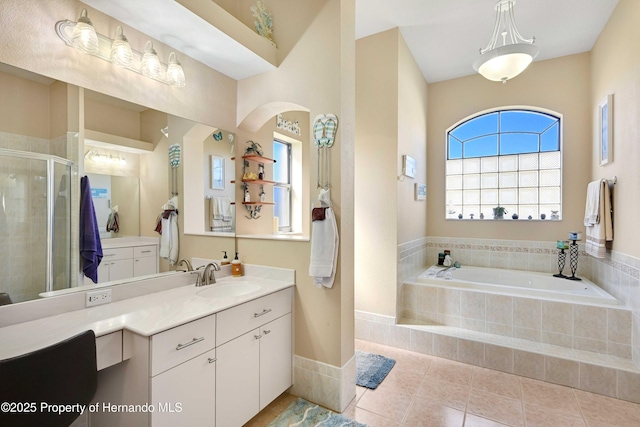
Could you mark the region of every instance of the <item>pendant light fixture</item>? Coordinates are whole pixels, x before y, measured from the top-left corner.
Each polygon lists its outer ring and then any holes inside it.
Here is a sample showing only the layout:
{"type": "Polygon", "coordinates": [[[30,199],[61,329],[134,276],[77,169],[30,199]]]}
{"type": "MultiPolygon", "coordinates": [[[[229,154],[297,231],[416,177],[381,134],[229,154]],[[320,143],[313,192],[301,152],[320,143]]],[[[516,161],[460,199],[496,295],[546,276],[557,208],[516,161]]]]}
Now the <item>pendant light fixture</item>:
{"type": "Polygon", "coordinates": [[[489,80],[506,82],[523,72],[537,56],[539,52],[538,48],[533,45],[535,38],[526,39],[520,34],[516,26],[513,10],[516,0],[499,0],[495,6],[496,14],[496,20],[493,34],[488,44],[484,49],[480,49],[480,56],[473,64],[473,68],[480,74],[489,80]]]}

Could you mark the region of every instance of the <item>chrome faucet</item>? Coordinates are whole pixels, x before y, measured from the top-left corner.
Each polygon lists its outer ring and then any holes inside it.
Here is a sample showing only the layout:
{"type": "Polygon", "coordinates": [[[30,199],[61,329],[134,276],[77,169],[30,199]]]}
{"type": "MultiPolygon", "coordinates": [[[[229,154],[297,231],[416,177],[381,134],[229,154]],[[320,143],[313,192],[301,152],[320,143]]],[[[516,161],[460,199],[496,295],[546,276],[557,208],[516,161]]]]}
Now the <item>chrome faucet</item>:
{"type": "Polygon", "coordinates": [[[201,276],[199,275],[196,281],[196,286],[204,286],[216,283],[214,271],[220,271],[220,267],[216,262],[212,262],[204,266],[198,267],[198,271],[204,267],[204,271],[203,271],[201,276]]]}
{"type": "Polygon", "coordinates": [[[436,277],[443,277],[444,273],[449,270],[451,269],[458,268],[453,264],[441,270],[436,273],[436,277]]]}
{"type": "Polygon", "coordinates": [[[183,263],[186,267],[186,270],[179,270],[181,271],[190,272],[194,270],[190,261],[186,259],[182,259],[177,263],[177,267],[180,267],[183,263]]]}

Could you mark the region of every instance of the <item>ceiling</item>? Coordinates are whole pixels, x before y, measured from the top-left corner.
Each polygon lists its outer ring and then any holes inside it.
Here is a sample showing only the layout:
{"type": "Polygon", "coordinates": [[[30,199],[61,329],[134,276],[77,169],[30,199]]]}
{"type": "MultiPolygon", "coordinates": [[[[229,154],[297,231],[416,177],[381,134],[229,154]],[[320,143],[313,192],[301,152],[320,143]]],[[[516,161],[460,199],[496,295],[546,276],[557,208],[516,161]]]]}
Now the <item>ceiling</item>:
{"type": "MultiPolygon", "coordinates": [[[[474,74],[472,64],[479,55],[479,50],[488,44],[495,22],[495,0],[356,0],[356,38],[360,38],[398,27],[426,80],[430,83],[474,74]]],[[[514,9],[515,20],[520,33],[527,38],[534,36],[540,52],[537,61],[590,51],[619,0],[517,0],[514,9]]]]}
{"type": "MultiPolygon", "coordinates": [[[[356,39],[398,27],[426,80],[430,83],[473,74],[472,64],[478,55],[478,50],[488,43],[495,21],[494,0],[356,0],[356,39]]],[[[237,80],[269,70],[272,66],[173,0],[82,0],[87,4],[203,63],[237,80]]],[[[540,52],[536,60],[539,61],[591,50],[598,36],[619,0],[517,0],[514,11],[518,29],[525,38],[535,36],[540,52]]]]}

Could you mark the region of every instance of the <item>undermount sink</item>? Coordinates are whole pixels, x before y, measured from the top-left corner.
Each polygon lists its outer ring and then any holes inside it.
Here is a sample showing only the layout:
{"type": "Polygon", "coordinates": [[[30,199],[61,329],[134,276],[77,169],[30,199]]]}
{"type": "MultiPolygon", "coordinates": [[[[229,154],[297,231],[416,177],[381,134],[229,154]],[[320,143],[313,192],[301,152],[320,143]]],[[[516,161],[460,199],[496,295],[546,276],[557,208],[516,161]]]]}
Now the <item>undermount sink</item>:
{"type": "Polygon", "coordinates": [[[240,282],[238,283],[216,284],[210,285],[203,289],[197,292],[197,295],[206,298],[225,298],[241,296],[259,290],[260,286],[254,283],[244,282],[240,282]]]}

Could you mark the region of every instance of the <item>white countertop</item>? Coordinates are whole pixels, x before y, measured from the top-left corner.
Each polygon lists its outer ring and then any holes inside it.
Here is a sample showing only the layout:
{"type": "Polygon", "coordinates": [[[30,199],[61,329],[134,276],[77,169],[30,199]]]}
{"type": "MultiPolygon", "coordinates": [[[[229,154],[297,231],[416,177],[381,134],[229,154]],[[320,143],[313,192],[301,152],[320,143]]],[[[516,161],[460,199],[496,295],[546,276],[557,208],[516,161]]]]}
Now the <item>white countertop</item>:
{"type": "Polygon", "coordinates": [[[101,245],[103,249],[107,249],[125,247],[129,247],[151,245],[159,245],[159,237],[129,236],[125,237],[117,237],[101,239],[101,245]]]}
{"type": "Polygon", "coordinates": [[[0,328],[0,360],[24,354],[56,343],[91,328],[97,337],[121,330],[127,330],[143,336],[149,336],[163,331],[289,287],[294,286],[293,280],[276,280],[253,276],[243,276],[239,278],[226,277],[218,279],[216,284],[199,287],[188,285],[114,302],[99,306],[72,311],[0,328]],[[259,290],[240,296],[223,298],[209,298],[198,296],[197,292],[218,285],[238,282],[250,282],[259,285],[259,290]]]}

